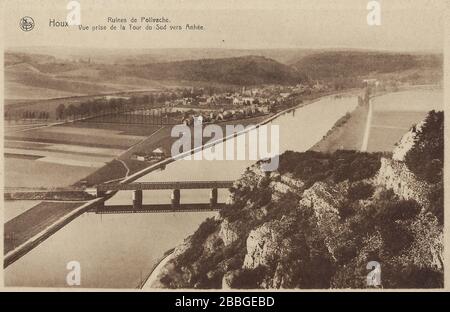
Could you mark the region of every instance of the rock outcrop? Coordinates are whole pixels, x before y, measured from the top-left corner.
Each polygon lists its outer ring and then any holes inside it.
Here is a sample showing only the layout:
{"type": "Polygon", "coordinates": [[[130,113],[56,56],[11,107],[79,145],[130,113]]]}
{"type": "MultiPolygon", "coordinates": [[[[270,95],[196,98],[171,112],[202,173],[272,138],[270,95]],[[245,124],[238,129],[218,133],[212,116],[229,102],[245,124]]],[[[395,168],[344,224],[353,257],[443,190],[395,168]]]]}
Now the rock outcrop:
{"type": "Polygon", "coordinates": [[[404,162],[396,161],[392,159],[382,158],[381,161],[381,166],[379,171],[374,180],[377,185],[381,185],[388,189],[392,189],[396,195],[403,199],[414,199],[423,206],[427,207],[429,204],[427,197],[430,191],[430,186],[425,182],[418,180],[414,174],[409,170],[404,162]]]}
{"type": "Polygon", "coordinates": [[[313,209],[319,219],[319,220],[330,213],[338,215],[337,207],[339,207],[340,201],[339,199],[343,197],[340,189],[336,189],[328,186],[322,182],[316,182],[312,187],[304,191],[300,204],[309,207],[313,209]]]}
{"type": "Polygon", "coordinates": [[[417,134],[422,128],[424,124],[424,120],[413,127],[405,134],[403,136],[397,144],[393,151],[392,159],[398,161],[404,161],[406,155],[410,149],[414,146],[417,135],[417,134]]]}
{"type": "Polygon", "coordinates": [[[279,235],[273,228],[270,223],[267,223],[254,230],[252,230],[248,236],[246,245],[247,251],[243,264],[243,268],[250,269],[254,269],[261,265],[268,265],[269,262],[275,258],[280,255],[281,247],[280,243],[281,243],[279,235]]]}
{"type": "Polygon", "coordinates": [[[239,236],[235,228],[228,220],[224,219],[221,223],[220,225],[219,236],[222,240],[225,246],[228,246],[235,242],[239,237],[239,236]]]}

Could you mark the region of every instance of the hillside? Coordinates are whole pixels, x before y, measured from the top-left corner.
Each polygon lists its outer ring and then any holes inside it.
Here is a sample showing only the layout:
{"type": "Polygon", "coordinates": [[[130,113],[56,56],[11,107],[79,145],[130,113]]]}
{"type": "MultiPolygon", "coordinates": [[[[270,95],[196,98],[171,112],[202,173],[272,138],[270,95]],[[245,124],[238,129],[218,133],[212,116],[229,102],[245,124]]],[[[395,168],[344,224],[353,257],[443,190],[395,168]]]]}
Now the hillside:
{"type": "Polygon", "coordinates": [[[128,76],[123,74],[123,69],[117,66],[84,62],[74,62],[43,55],[18,53],[5,53],[5,99],[9,101],[37,100],[101,94],[108,94],[117,92],[130,91],[155,90],[166,86],[163,82],[155,81],[144,79],[134,76],[128,76]]]}
{"type": "Polygon", "coordinates": [[[212,83],[240,85],[275,84],[295,84],[303,80],[303,76],[291,67],[261,56],[250,56],[231,58],[194,60],[173,62],[138,64],[140,63],[114,65],[99,63],[65,61],[54,57],[37,54],[11,53],[5,53],[5,92],[7,100],[22,99],[39,99],[108,93],[137,90],[150,90],[173,85],[183,85],[187,82],[192,83],[212,83]]]}
{"type": "Polygon", "coordinates": [[[432,69],[442,71],[443,61],[442,55],[430,55],[408,54],[395,53],[373,52],[349,51],[328,51],[305,56],[297,62],[292,65],[295,68],[311,79],[323,79],[341,77],[365,76],[377,73],[389,73],[400,72],[415,69],[432,69]]]}
{"type": "Polygon", "coordinates": [[[124,69],[127,75],[135,75],[142,78],[150,79],[200,81],[210,81],[228,84],[245,85],[272,84],[295,84],[302,81],[305,78],[294,69],[288,66],[267,58],[259,56],[246,56],[231,58],[194,60],[165,63],[154,63],[141,66],[131,66],[124,69]]]}
{"type": "Polygon", "coordinates": [[[420,156],[424,162],[440,163],[440,151],[443,135],[441,126],[442,120],[432,112],[424,122],[429,125],[419,130],[413,128],[405,137],[411,137],[414,131],[413,144],[408,146],[400,144],[394,151],[394,155],[410,155],[400,161],[398,156],[393,159],[381,154],[374,154],[351,151],[337,151],[331,154],[286,152],[281,156],[279,170],[268,175],[261,171],[257,163],[246,171],[231,190],[231,204],[220,212],[220,216],[206,220],[193,235],[185,240],[184,244],[176,248],[171,258],[159,273],[159,279],[152,287],[186,288],[367,288],[367,265],[371,260],[381,264],[381,284],[383,288],[443,288],[443,224],[442,179],[432,181],[416,174],[415,161],[408,161],[420,156]],[[432,155],[425,155],[429,149],[422,149],[431,139],[432,155]]]}
{"type": "Polygon", "coordinates": [[[313,49],[294,48],[290,49],[234,49],[212,48],[149,48],[145,49],[123,48],[116,49],[106,48],[101,48],[71,47],[70,49],[61,47],[25,47],[20,49],[7,49],[7,53],[18,54],[24,54],[45,55],[64,60],[73,61],[90,58],[93,63],[106,64],[138,64],[159,63],[192,60],[209,59],[216,59],[238,57],[242,57],[251,55],[260,56],[273,59],[281,63],[289,65],[293,63],[306,55],[319,52],[321,50],[313,49]]]}

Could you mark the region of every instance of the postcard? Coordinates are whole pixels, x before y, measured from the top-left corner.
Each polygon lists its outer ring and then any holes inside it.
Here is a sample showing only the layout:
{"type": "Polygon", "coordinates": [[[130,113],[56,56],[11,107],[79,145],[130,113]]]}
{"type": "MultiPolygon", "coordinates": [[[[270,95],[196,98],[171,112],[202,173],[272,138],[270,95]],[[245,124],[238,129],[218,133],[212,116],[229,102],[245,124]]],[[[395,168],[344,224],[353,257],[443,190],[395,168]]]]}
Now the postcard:
{"type": "MultiPolygon", "coordinates": [[[[449,260],[444,232],[447,216],[444,212],[444,118],[446,34],[447,1],[366,0],[266,1],[145,1],[25,0],[3,2],[2,45],[3,91],[2,148],[3,282],[5,289],[190,290],[399,290],[442,290],[446,288],[444,269],[449,260]]],[[[179,303],[184,306],[208,304],[184,296],[179,303]]]]}

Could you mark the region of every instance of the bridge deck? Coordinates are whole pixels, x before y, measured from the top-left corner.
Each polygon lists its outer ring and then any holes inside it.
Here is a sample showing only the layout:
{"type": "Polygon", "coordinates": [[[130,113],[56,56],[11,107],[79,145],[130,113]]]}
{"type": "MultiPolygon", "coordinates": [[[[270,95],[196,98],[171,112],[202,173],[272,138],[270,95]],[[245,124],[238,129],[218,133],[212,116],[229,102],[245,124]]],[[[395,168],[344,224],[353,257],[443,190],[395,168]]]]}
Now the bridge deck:
{"type": "Polygon", "coordinates": [[[179,182],[138,182],[119,184],[103,184],[97,186],[97,190],[106,192],[107,191],[134,190],[155,190],[178,189],[201,189],[224,188],[229,188],[233,186],[234,181],[183,181],[179,182]]]}
{"type": "Polygon", "coordinates": [[[99,208],[93,209],[90,211],[99,214],[110,214],[133,213],[159,213],[182,212],[193,212],[212,211],[216,211],[224,208],[227,205],[224,203],[218,203],[213,207],[209,204],[180,204],[178,207],[174,208],[169,204],[151,204],[143,205],[141,209],[136,209],[131,205],[123,205],[107,206],[99,208]]]}

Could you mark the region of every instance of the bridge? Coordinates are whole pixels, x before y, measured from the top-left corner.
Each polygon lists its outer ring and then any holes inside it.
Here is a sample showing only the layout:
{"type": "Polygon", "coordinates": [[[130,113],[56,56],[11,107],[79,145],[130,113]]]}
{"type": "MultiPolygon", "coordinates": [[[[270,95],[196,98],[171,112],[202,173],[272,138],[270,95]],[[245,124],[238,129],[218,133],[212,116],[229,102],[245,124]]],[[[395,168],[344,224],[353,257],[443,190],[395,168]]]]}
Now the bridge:
{"type": "MultiPolygon", "coordinates": [[[[193,211],[205,211],[218,210],[225,207],[225,203],[218,203],[218,189],[232,187],[234,181],[183,181],[179,182],[135,182],[112,184],[102,184],[93,189],[89,193],[97,192],[97,197],[88,201],[79,201],[61,202],[61,204],[69,204],[70,207],[54,209],[56,203],[43,202],[41,206],[34,207],[21,215],[6,223],[5,230],[4,269],[8,266],[37,246],[50,236],[55,233],[67,224],[85,212],[94,212],[100,214],[143,213],[151,213],[193,211]],[[210,203],[194,203],[180,204],[180,189],[211,189],[210,203]],[[167,190],[172,189],[172,196],[171,203],[165,204],[142,204],[142,194],[144,190],[167,190]],[[123,190],[133,191],[133,198],[132,205],[105,206],[104,202],[114,196],[115,192],[123,190]],[[28,226],[28,224],[34,224],[39,226],[28,226]]],[[[47,190],[41,191],[47,193],[51,192],[51,196],[62,194],[61,196],[72,191],[87,194],[78,190],[63,189],[65,190],[47,190]]],[[[38,191],[22,190],[32,195],[38,191]]]]}
{"type": "Polygon", "coordinates": [[[208,209],[219,209],[225,205],[222,203],[218,203],[218,189],[225,188],[229,188],[233,186],[234,181],[175,181],[171,182],[137,182],[127,183],[105,184],[98,185],[96,189],[97,197],[111,198],[109,192],[126,191],[133,191],[132,202],[132,206],[113,206],[105,207],[104,202],[96,208],[96,212],[101,213],[115,213],[138,212],[154,212],[195,210],[196,211],[208,209]],[[209,204],[180,204],[180,189],[211,189],[209,204]],[[171,204],[167,205],[143,205],[143,190],[172,190],[171,204]]]}

